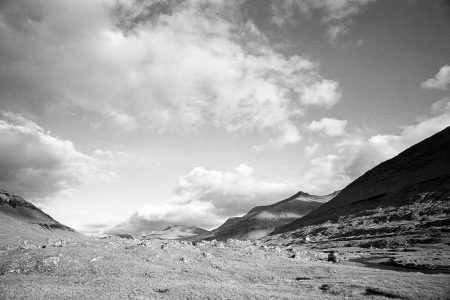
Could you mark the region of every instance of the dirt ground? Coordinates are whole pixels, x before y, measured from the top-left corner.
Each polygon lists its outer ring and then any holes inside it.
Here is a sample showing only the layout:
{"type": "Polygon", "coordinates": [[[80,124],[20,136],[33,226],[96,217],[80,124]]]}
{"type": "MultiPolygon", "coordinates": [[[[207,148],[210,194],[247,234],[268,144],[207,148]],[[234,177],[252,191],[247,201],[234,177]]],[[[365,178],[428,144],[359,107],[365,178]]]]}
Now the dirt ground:
{"type": "Polygon", "coordinates": [[[370,254],[353,252],[342,255],[342,263],[327,262],[327,253],[322,250],[312,250],[304,246],[275,246],[255,241],[201,242],[194,245],[190,242],[151,240],[143,241],[112,238],[48,245],[44,248],[28,244],[0,251],[0,299],[152,299],[157,298],[180,299],[333,299],[355,298],[360,299],[448,299],[450,294],[450,273],[436,271],[433,275],[423,271],[403,268],[373,268],[364,261],[352,260],[370,254]]]}

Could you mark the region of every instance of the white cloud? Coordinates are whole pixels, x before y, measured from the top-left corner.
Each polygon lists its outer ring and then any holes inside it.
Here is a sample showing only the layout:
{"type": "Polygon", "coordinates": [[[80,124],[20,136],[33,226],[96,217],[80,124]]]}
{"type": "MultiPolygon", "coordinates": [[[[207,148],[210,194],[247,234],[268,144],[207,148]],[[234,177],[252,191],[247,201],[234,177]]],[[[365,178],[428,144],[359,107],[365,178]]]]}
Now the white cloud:
{"type": "Polygon", "coordinates": [[[188,174],[181,176],[173,198],[169,201],[159,205],[151,204],[144,207],[131,216],[127,222],[120,224],[108,230],[112,232],[126,231],[138,234],[155,230],[160,230],[165,226],[176,224],[184,224],[210,228],[219,225],[228,218],[246,213],[254,206],[272,204],[285,198],[297,192],[295,184],[262,181],[255,178],[253,169],[243,163],[232,171],[207,170],[201,167],[194,168],[188,174]]]}
{"type": "Polygon", "coordinates": [[[275,138],[270,139],[266,144],[253,145],[251,149],[256,152],[261,152],[265,151],[269,149],[276,150],[281,150],[287,145],[296,144],[303,139],[297,127],[291,124],[287,124],[282,128],[283,134],[275,138]]]}
{"type": "Polygon", "coordinates": [[[249,167],[245,165],[241,165],[233,171],[224,172],[213,170],[209,170],[199,167],[194,168],[192,171],[180,178],[179,186],[176,190],[177,202],[185,202],[194,200],[202,202],[207,202],[213,205],[213,211],[216,215],[223,216],[230,216],[243,213],[255,206],[271,203],[274,199],[278,199],[279,195],[288,195],[296,189],[291,185],[284,183],[264,182],[257,179],[253,176],[253,170],[249,167]]]}
{"type": "Polygon", "coordinates": [[[101,160],[77,151],[72,142],[55,137],[32,121],[23,116],[8,112],[3,112],[4,119],[0,119],[0,185],[3,189],[42,201],[58,193],[67,191],[85,182],[99,180],[108,182],[114,180],[117,176],[114,172],[104,169],[101,160]]]}
{"type": "Polygon", "coordinates": [[[309,164],[305,171],[301,173],[299,184],[300,189],[316,194],[327,194],[343,188],[347,184],[349,183],[349,177],[342,171],[342,163],[343,157],[338,154],[328,154],[316,157],[310,160],[309,164]]]}
{"type": "Polygon", "coordinates": [[[341,120],[330,118],[323,118],[320,120],[311,122],[308,127],[309,130],[318,132],[322,132],[329,136],[341,136],[345,134],[345,129],[347,124],[347,120],[341,120]]]}
{"type": "Polygon", "coordinates": [[[301,98],[302,103],[306,105],[322,105],[326,107],[330,107],[339,101],[342,96],[338,83],[333,81],[327,80],[322,80],[324,81],[314,83],[314,84],[307,87],[303,91],[301,98]]]}
{"type": "Polygon", "coordinates": [[[327,34],[331,42],[334,43],[341,36],[347,33],[352,22],[352,18],[359,13],[375,0],[306,0],[299,1],[295,0],[279,0],[272,3],[272,22],[279,26],[295,23],[294,19],[297,13],[311,20],[317,16],[319,16],[322,24],[328,26],[327,34]]]}
{"type": "Polygon", "coordinates": [[[338,82],[322,78],[315,62],[300,56],[285,56],[270,46],[263,34],[252,21],[241,13],[240,1],[187,1],[181,2],[159,1],[148,2],[142,1],[23,1],[7,1],[0,15],[1,46],[4,50],[0,62],[0,91],[12,106],[34,111],[44,108],[46,112],[59,109],[69,101],[72,105],[95,114],[93,123],[96,127],[109,124],[126,132],[141,127],[157,131],[170,130],[194,130],[207,126],[222,128],[231,133],[268,132],[274,144],[294,144],[300,140],[299,131],[295,130],[296,120],[307,105],[316,105],[329,107],[337,102],[341,96],[338,82]]]}
{"type": "Polygon", "coordinates": [[[331,43],[335,44],[337,40],[342,36],[348,33],[349,30],[348,30],[347,26],[346,26],[342,24],[337,24],[339,25],[334,25],[329,27],[327,31],[327,35],[331,43]]]}
{"type": "Polygon", "coordinates": [[[450,97],[446,97],[442,99],[432,104],[431,108],[434,114],[439,114],[443,112],[450,112],[450,97]]]}
{"type": "Polygon", "coordinates": [[[315,154],[319,147],[319,144],[318,143],[314,143],[314,144],[309,145],[306,147],[305,148],[305,154],[310,156],[311,155],[315,154]]]}
{"type": "Polygon", "coordinates": [[[108,113],[112,124],[118,129],[125,132],[129,132],[135,130],[137,127],[137,123],[135,119],[135,118],[124,113],[120,113],[115,111],[109,111],[108,113]]]}
{"type": "Polygon", "coordinates": [[[427,89],[435,89],[445,91],[449,90],[450,86],[450,65],[443,65],[433,79],[431,78],[423,82],[422,83],[422,88],[427,89]]]}

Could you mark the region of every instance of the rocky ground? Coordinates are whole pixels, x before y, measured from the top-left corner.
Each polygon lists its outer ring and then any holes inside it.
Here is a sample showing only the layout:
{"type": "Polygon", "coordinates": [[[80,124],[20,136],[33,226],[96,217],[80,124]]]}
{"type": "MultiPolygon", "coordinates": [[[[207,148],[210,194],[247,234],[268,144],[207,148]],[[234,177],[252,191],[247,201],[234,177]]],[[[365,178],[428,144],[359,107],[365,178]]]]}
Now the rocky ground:
{"type": "MultiPolygon", "coordinates": [[[[405,265],[421,251],[428,250],[417,248],[413,251],[352,247],[337,248],[341,262],[335,263],[327,261],[329,248],[323,244],[313,242],[305,243],[291,241],[283,244],[275,244],[273,238],[265,242],[230,240],[226,242],[208,241],[193,243],[185,241],[135,240],[114,237],[106,239],[92,239],[85,241],[58,240],[40,244],[22,242],[19,246],[9,247],[0,252],[0,299],[18,298],[37,299],[85,298],[102,299],[145,299],[162,298],[185,299],[207,298],[216,299],[256,298],[317,299],[343,298],[374,299],[394,298],[403,299],[448,299],[450,276],[446,269],[413,269],[386,264],[385,257],[397,253],[408,253],[397,260],[399,265],[405,265]]],[[[441,255],[448,255],[447,248],[442,248],[441,255]]],[[[438,253],[437,247],[428,252],[438,253]]]]}

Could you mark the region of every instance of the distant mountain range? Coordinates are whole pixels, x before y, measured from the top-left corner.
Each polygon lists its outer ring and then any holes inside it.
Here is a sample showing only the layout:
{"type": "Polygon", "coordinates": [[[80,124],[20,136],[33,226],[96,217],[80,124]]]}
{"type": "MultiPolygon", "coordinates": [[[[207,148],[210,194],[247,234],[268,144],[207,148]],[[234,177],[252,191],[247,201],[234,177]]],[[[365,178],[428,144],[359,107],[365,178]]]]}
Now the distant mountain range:
{"type": "Polygon", "coordinates": [[[173,225],[166,228],[161,231],[154,231],[148,234],[143,237],[145,239],[162,239],[166,240],[185,239],[195,236],[205,234],[209,232],[204,229],[197,227],[193,226],[177,225],[173,225]]]}
{"type": "Polygon", "coordinates": [[[225,240],[230,238],[237,239],[257,239],[266,236],[279,226],[285,225],[307,214],[321,206],[325,202],[333,198],[338,192],[323,196],[317,196],[308,194],[301,191],[286,199],[271,205],[263,206],[258,206],[252,209],[245,215],[241,217],[236,217],[228,219],[223,225],[212,231],[195,237],[194,239],[208,239],[225,240]]]}
{"type": "Polygon", "coordinates": [[[7,244],[13,244],[20,240],[28,240],[33,241],[42,240],[46,238],[56,238],[74,236],[80,235],[72,229],[58,222],[31,203],[18,196],[11,194],[4,190],[0,190],[0,247],[4,246],[7,244]]]}

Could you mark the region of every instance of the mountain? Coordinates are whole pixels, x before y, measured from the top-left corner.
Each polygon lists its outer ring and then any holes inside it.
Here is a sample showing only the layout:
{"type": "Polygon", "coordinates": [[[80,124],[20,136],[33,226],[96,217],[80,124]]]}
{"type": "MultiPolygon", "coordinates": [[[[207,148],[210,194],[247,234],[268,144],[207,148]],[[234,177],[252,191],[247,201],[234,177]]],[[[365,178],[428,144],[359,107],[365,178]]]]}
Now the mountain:
{"type": "Polygon", "coordinates": [[[289,224],[275,230],[273,234],[285,233],[298,230],[298,237],[309,232],[325,234],[336,237],[347,235],[375,235],[381,232],[385,234],[397,234],[401,231],[414,233],[432,227],[436,233],[442,229],[450,224],[449,214],[450,208],[450,126],[442,131],[407,149],[393,158],[382,163],[370,170],[350,184],[331,200],[309,214],[289,224]],[[328,223],[319,227],[315,225],[328,223]],[[332,224],[339,225],[331,228],[332,224]]]}
{"type": "Polygon", "coordinates": [[[0,190],[0,247],[4,247],[8,244],[14,244],[21,240],[42,241],[48,238],[74,237],[80,235],[72,229],[56,221],[37,207],[17,195],[13,195],[4,190],[0,190]]]}
{"type": "Polygon", "coordinates": [[[182,225],[173,225],[166,228],[161,231],[154,231],[148,234],[143,237],[145,239],[162,239],[167,240],[184,239],[199,235],[208,233],[208,231],[199,227],[182,225]]]}
{"type": "Polygon", "coordinates": [[[319,207],[325,202],[336,196],[337,192],[324,196],[319,196],[311,195],[303,192],[299,192],[294,195],[286,199],[271,205],[263,206],[258,206],[252,209],[245,215],[241,217],[236,217],[228,219],[224,224],[209,233],[194,238],[197,239],[208,239],[225,240],[230,238],[237,239],[257,239],[266,236],[270,233],[277,227],[287,224],[305,215],[319,207]]]}

